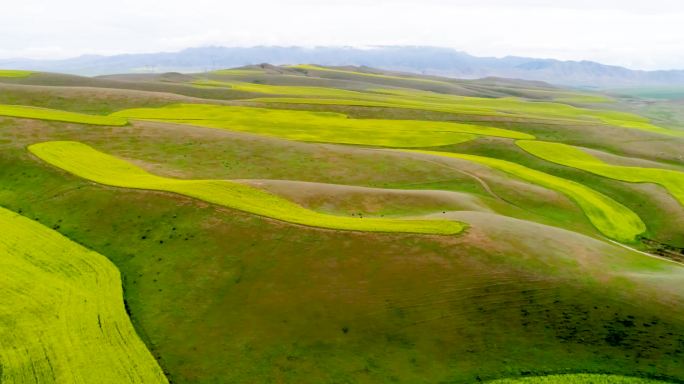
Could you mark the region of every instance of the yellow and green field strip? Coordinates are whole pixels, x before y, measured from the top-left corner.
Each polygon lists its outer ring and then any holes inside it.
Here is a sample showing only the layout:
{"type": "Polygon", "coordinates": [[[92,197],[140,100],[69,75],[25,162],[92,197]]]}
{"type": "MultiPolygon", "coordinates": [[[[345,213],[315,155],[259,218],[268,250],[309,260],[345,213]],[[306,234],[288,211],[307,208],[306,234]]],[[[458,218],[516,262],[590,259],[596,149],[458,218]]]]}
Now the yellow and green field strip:
{"type": "Polygon", "coordinates": [[[233,68],[231,69],[226,69],[211,71],[210,73],[218,75],[239,76],[250,76],[263,74],[265,73],[263,70],[254,68],[255,69],[237,68],[233,68]]]}
{"type": "Polygon", "coordinates": [[[364,92],[322,87],[281,86],[233,82],[223,82],[209,81],[200,84],[229,87],[238,90],[267,94],[272,96],[249,99],[249,101],[269,103],[327,105],[339,105],[412,109],[468,115],[510,117],[522,118],[530,120],[554,120],[558,122],[607,125],[631,129],[635,129],[672,136],[684,137],[683,133],[653,125],[648,119],[634,114],[617,111],[582,108],[558,102],[550,102],[530,101],[512,97],[494,98],[469,97],[411,89],[389,88],[368,89],[364,92]]]}
{"type": "Polygon", "coordinates": [[[611,165],[576,147],[560,143],[536,141],[518,141],[517,145],[524,150],[533,155],[548,161],[562,165],[579,169],[605,177],[627,182],[638,183],[654,183],[662,186],[684,206],[684,172],[666,169],[611,165]]]}
{"type": "Polygon", "coordinates": [[[245,92],[260,93],[274,95],[312,97],[346,98],[359,99],[369,99],[376,95],[374,95],[363,92],[328,87],[272,85],[233,81],[228,82],[224,81],[208,80],[197,80],[192,83],[196,86],[209,87],[228,88],[245,92]]]}
{"type": "Polygon", "coordinates": [[[35,119],[93,125],[119,126],[123,126],[127,124],[127,120],[123,118],[112,116],[107,116],[91,115],[52,109],[34,107],[18,105],[0,105],[0,116],[35,119]]]}
{"type": "Polygon", "coordinates": [[[129,119],[136,119],[162,121],[214,128],[225,129],[300,141],[395,147],[429,147],[462,143],[473,139],[480,135],[519,139],[535,139],[532,135],[494,127],[446,122],[429,122],[409,120],[352,119],[343,114],[324,112],[315,112],[201,104],[181,104],[158,108],[147,108],[123,110],[107,116],[90,115],[51,109],[14,105],[0,105],[0,116],[4,116],[95,125],[120,126],[126,125],[129,119]]]}
{"type": "MultiPolygon", "coordinates": [[[[516,98],[486,98],[468,97],[409,89],[372,89],[365,92],[323,87],[286,86],[204,80],[195,82],[196,86],[226,87],[252,93],[262,93],[270,97],[253,98],[245,101],[270,103],[336,105],[401,108],[470,115],[550,121],[556,123],[569,123],[607,125],[639,130],[672,136],[684,137],[683,133],[653,125],[646,118],[625,112],[589,109],[553,102],[534,102],[516,98]]],[[[337,114],[338,121],[327,120],[315,122],[324,124],[337,123],[335,128],[323,129],[319,126],[311,127],[313,113],[304,111],[285,111],[276,124],[289,123],[288,129],[259,129],[259,133],[283,137],[289,134],[295,140],[405,147],[407,142],[421,140],[414,147],[437,146],[464,142],[467,137],[459,136],[451,139],[444,132],[455,132],[524,139],[534,138],[523,133],[489,127],[485,130],[480,126],[478,132],[474,132],[472,125],[459,124],[442,122],[420,122],[421,129],[436,132],[433,140],[401,131],[413,131],[418,122],[396,122],[393,137],[388,139],[378,138],[379,143],[372,142],[375,135],[370,135],[369,129],[387,134],[387,120],[375,119],[349,119],[345,115],[337,114]],[[339,129],[341,124],[345,129],[358,131],[332,141],[331,129],[339,129]],[[339,119],[353,121],[343,123],[339,119]]],[[[161,108],[154,112],[150,109],[137,109],[120,111],[108,116],[90,115],[49,109],[15,105],[0,105],[0,115],[86,124],[121,126],[127,123],[125,117],[174,120],[183,120],[188,123],[204,122],[204,126],[224,128],[228,125],[244,128],[244,124],[235,124],[239,114],[245,115],[247,110],[229,106],[207,105],[200,106],[178,105],[161,108]],[[219,110],[224,111],[220,119],[216,119],[219,110]],[[210,116],[203,116],[202,112],[211,112],[210,116]],[[166,111],[175,115],[163,116],[166,111]],[[217,120],[226,120],[222,126],[217,120]]]]}
{"type": "Polygon", "coordinates": [[[368,218],[345,217],[319,213],[305,208],[295,203],[254,187],[227,180],[180,180],[153,175],[138,167],[118,158],[98,151],[82,143],[65,141],[32,144],[28,149],[35,155],[48,163],[80,177],[101,184],[118,187],[171,192],[199,199],[211,203],[291,223],[330,229],[377,232],[394,232],[447,235],[461,233],[466,226],[456,221],[368,218]]]}
{"type": "Polygon", "coordinates": [[[392,147],[428,147],[460,143],[473,139],[476,135],[491,136],[515,139],[534,139],[534,136],[514,131],[494,127],[446,122],[402,120],[366,119],[353,119],[343,114],[327,112],[314,112],[245,107],[195,104],[178,104],[157,108],[146,108],[123,110],[110,115],[122,118],[162,121],[238,131],[300,141],[366,145],[392,147]]]}
{"type": "MultiPolygon", "coordinates": [[[[264,97],[250,99],[246,101],[295,104],[342,105],[373,107],[384,107],[421,110],[485,116],[513,116],[517,112],[510,104],[507,111],[494,109],[490,104],[492,99],[468,97],[409,89],[387,89],[381,88],[358,91],[327,87],[278,85],[261,84],[233,81],[199,80],[192,83],[197,87],[228,88],[239,91],[269,95],[264,97]]],[[[539,119],[548,119],[548,116],[535,116],[539,119]]],[[[555,115],[556,120],[562,118],[555,115]]],[[[509,97],[507,100],[516,100],[509,97]]]]}
{"type": "Polygon", "coordinates": [[[465,160],[485,165],[547,188],[555,190],[569,197],[579,205],[593,225],[602,233],[609,238],[625,243],[634,242],[641,233],[645,232],[646,227],[641,218],[628,208],[607,196],[582,184],[532,169],[516,163],[498,159],[474,155],[444,152],[413,150],[405,150],[405,152],[418,153],[465,160]]]}
{"type": "Polygon", "coordinates": [[[45,383],[168,383],[162,371],[135,331],[125,311],[119,271],[108,259],[75,243],[50,228],[0,207],[0,268],[2,275],[0,282],[0,381],[4,384],[45,383]]]}
{"type": "Polygon", "coordinates": [[[298,69],[317,72],[344,75],[355,77],[368,78],[374,78],[387,80],[412,81],[420,83],[437,84],[442,85],[453,86],[454,84],[444,81],[414,77],[406,77],[371,73],[356,71],[339,69],[335,68],[322,67],[314,65],[304,64],[294,65],[288,66],[288,68],[298,69]]]}
{"type": "Polygon", "coordinates": [[[384,97],[380,100],[370,100],[367,98],[357,99],[359,98],[316,98],[308,97],[263,97],[248,99],[244,101],[263,103],[278,104],[313,105],[328,105],[347,106],[370,107],[393,108],[424,111],[441,112],[461,115],[520,118],[519,116],[502,112],[493,111],[482,108],[461,106],[446,106],[435,103],[424,103],[384,97]]]}
{"type": "Polygon", "coordinates": [[[12,70],[0,69],[0,78],[23,78],[31,76],[34,72],[30,71],[22,70],[12,70]]]}
{"type": "Polygon", "coordinates": [[[501,379],[487,382],[487,384],[665,384],[668,382],[643,378],[631,377],[615,375],[599,374],[561,374],[559,375],[537,376],[533,377],[515,378],[501,379]]]}

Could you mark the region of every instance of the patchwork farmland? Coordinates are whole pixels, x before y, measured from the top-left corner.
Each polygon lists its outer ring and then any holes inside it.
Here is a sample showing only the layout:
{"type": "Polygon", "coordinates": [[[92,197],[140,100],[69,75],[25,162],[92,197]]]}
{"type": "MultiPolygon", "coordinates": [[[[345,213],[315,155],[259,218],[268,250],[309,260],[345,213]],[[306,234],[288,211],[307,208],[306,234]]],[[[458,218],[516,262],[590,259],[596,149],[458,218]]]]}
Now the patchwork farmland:
{"type": "Polygon", "coordinates": [[[643,384],[684,383],[684,133],[673,114],[663,118],[653,111],[670,107],[668,100],[652,100],[641,110],[627,96],[557,88],[542,83],[500,79],[463,80],[380,71],[367,68],[308,65],[272,66],[267,64],[193,74],[146,74],[88,77],[16,70],[0,70],[0,263],[5,276],[0,283],[0,383],[385,383],[608,383],[643,384]]]}

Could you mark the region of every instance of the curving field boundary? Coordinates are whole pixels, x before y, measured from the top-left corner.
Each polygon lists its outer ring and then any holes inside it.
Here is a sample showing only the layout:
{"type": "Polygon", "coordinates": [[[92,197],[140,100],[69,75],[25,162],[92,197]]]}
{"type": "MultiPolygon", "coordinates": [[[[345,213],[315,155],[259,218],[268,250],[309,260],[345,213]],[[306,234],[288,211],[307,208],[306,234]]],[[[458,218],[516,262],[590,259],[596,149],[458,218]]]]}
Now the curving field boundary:
{"type": "Polygon", "coordinates": [[[547,161],[562,165],[579,169],[609,178],[632,183],[655,183],[663,187],[684,206],[684,172],[666,169],[611,165],[576,147],[567,144],[548,142],[519,141],[515,143],[521,148],[531,154],[547,161]]]}
{"type": "Polygon", "coordinates": [[[163,372],[136,333],[125,311],[119,271],[108,259],[75,243],[43,225],[0,207],[0,268],[2,275],[0,282],[0,381],[4,384],[45,383],[168,383],[163,372]]]}
{"type": "Polygon", "coordinates": [[[535,139],[532,135],[500,128],[448,122],[374,119],[354,119],[339,113],[300,111],[276,109],[202,104],[176,104],[159,108],[140,108],[119,111],[109,115],[115,117],[160,121],[231,130],[301,141],[393,147],[427,147],[461,143],[482,135],[522,140],[535,139]]]}
{"type": "Polygon", "coordinates": [[[0,105],[0,116],[35,119],[93,125],[118,126],[123,126],[129,123],[127,120],[119,117],[92,115],[65,111],[52,109],[17,105],[0,105]]]}
{"type": "Polygon", "coordinates": [[[646,231],[646,227],[641,218],[628,208],[607,196],[582,184],[532,169],[516,163],[498,159],[473,155],[445,152],[414,150],[403,150],[404,152],[417,153],[465,160],[488,166],[515,176],[522,179],[562,193],[573,200],[579,205],[593,225],[606,236],[617,241],[629,243],[636,241],[638,235],[646,231]]]}
{"type": "Polygon", "coordinates": [[[465,224],[454,221],[368,218],[345,217],[319,213],[267,192],[250,186],[227,180],[185,180],[169,178],[153,175],[138,167],[118,158],[98,151],[82,143],[66,141],[56,141],[31,145],[29,149],[33,154],[46,162],[82,178],[101,184],[118,187],[170,192],[179,194],[250,213],[292,223],[315,227],[342,230],[377,232],[392,232],[447,235],[461,233],[465,228],[465,224]]]}
{"type": "Polygon", "coordinates": [[[128,124],[129,119],[160,121],[204,127],[224,129],[298,141],[408,148],[450,145],[466,142],[481,136],[489,136],[523,140],[535,139],[532,135],[500,128],[448,122],[372,119],[351,119],[346,115],[337,113],[300,111],[263,108],[201,104],[179,104],[158,108],[145,108],[122,110],[106,116],[84,114],[59,110],[18,105],[0,105],[0,116],[34,119],[92,125],[115,126],[123,126],[128,124]]]}
{"type": "Polygon", "coordinates": [[[6,70],[0,69],[0,78],[25,78],[30,76],[35,72],[23,70],[6,70]]]}
{"type": "Polygon", "coordinates": [[[231,88],[257,93],[267,93],[271,96],[252,98],[245,101],[268,103],[327,105],[336,105],[395,108],[441,112],[465,115],[505,117],[532,120],[545,120],[556,123],[605,125],[637,130],[677,137],[684,137],[682,132],[657,126],[651,123],[650,120],[635,114],[617,111],[583,108],[557,102],[528,101],[512,97],[498,98],[488,98],[459,96],[425,91],[394,89],[373,89],[368,92],[331,92],[328,88],[302,87],[298,89],[294,86],[270,86],[233,84],[231,88]]]}

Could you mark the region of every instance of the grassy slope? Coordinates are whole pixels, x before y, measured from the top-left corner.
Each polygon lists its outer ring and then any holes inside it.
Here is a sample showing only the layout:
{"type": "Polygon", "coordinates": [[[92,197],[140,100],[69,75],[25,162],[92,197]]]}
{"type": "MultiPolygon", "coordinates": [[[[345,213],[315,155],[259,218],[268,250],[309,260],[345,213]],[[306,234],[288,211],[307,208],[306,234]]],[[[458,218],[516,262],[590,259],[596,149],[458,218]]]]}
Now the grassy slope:
{"type": "Polygon", "coordinates": [[[623,242],[635,242],[638,236],[646,230],[646,226],[640,218],[628,208],[607,196],[597,192],[579,183],[567,180],[510,162],[493,158],[448,152],[426,151],[417,151],[429,155],[450,157],[477,162],[503,171],[524,179],[558,191],[570,197],[580,205],[593,224],[605,235],[615,240],[623,242]]]}
{"type": "Polygon", "coordinates": [[[0,69],[0,77],[7,78],[25,78],[31,76],[33,72],[29,71],[19,70],[10,70],[0,69]]]}
{"type": "Polygon", "coordinates": [[[161,108],[123,110],[110,116],[137,119],[155,120],[234,130],[285,138],[293,140],[402,147],[414,147],[446,145],[470,140],[476,135],[487,135],[511,138],[533,138],[532,136],[510,130],[474,125],[438,122],[423,122],[407,120],[351,119],[339,114],[277,110],[261,108],[188,104],[182,104],[161,108]]]}
{"type": "Polygon", "coordinates": [[[467,97],[413,89],[381,88],[371,88],[363,92],[332,88],[266,85],[241,82],[223,82],[211,80],[206,80],[195,83],[207,87],[222,87],[249,92],[276,95],[281,97],[263,97],[251,101],[264,102],[301,104],[346,105],[404,108],[472,115],[499,116],[516,116],[528,119],[553,119],[568,122],[592,121],[625,128],[636,129],[672,136],[681,136],[679,132],[655,126],[646,119],[634,114],[608,110],[599,110],[570,106],[574,102],[597,102],[590,96],[577,95],[558,98],[559,102],[532,102],[516,98],[493,98],[467,97]]]}
{"type": "Polygon", "coordinates": [[[653,349],[651,341],[669,333],[682,336],[676,314],[658,309],[678,298],[664,289],[654,300],[658,280],[677,277],[677,268],[585,238],[546,227],[533,227],[489,218],[465,237],[448,241],[412,235],[376,235],[290,228],[261,218],[199,206],[174,196],[115,190],[94,186],[51,170],[16,151],[4,151],[3,162],[13,161],[13,168],[3,167],[2,182],[12,194],[3,194],[3,202],[61,230],[72,238],[110,255],[122,270],[134,319],[175,383],[248,380],[297,382],[346,381],[377,382],[393,376],[399,382],[471,381],[479,374],[486,378],[515,375],[526,370],[541,372],[568,369],[678,375],[677,336],[653,349]],[[624,296],[641,298],[639,308],[625,303],[624,296]],[[42,191],[48,191],[49,200],[32,198],[42,191]],[[531,230],[538,236],[535,240],[520,236],[531,230]],[[550,353],[558,358],[551,361],[541,357],[550,353]],[[628,271],[647,272],[641,277],[628,271]],[[656,360],[658,369],[648,368],[656,360]],[[116,238],[106,235],[116,230],[116,238]]]}
{"type": "MultiPolygon", "coordinates": [[[[537,135],[544,140],[572,140],[575,145],[599,146],[603,149],[641,157],[669,161],[679,161],[676,150],[682,141],[671,139],[665,139],[656,134],[651,134],[638,130],[625,130],[612,127],[585,123],[570,130],[558,125],[541,124],[527,119],[515,129],[537,135]],[[646,141],[650,142],[648,146],[642,145],[646,141]]],[[[320,110],[334,110],[357,117],[390,118],[415,119],[476,121],[483,120],[490,124],[496,121],[521,121],[513,117],[494,117],[469,115],[461,116],[443,113],[393,108],[376,108],[322,105],[292,105],[285,105],[289,108],[320,110]]],[[[117,81],[102,79],[93,79],[51,74],[36,74],[23,81],[32,84],[66,85],[72,87],[76,85],[96,87],[158,90],[187,94],[189,85],[167,82],[164,76],[152,76],[160,82],[147,81],[117,81]]],[[[523,88],[504,82],[468,81],[469,95],[474,96],[488,95],[499,96],[510,94],[534,99],[538,95],[529,92],[527,85],[523,88]]],[[[321,82],[315,85],[327,85],[340,87],[353,82],[347,75],[331,84],[329,79],[277,74],[271,75],[264,81],[297,85],[305,84],[313,80],[321,82]]],[[[192,95],[208,98],[249,98],[247,94],[228,89],[213,89],[203,90],[197,89],[192,95]],[[223,95],[226,91],[233,96],[223,95]]],[[[112,107],[107,103],[94,101],[92,96],[83,96],[88,98],[86,105],[90,105],[94,108],[111,111],[112,107]]],[[[72,111],[87,112],[77,103],[68,103],[65,108],[72,111]]],[[[54,97],[44,100],[38,98],[36,105],[52,107],[54,97]]],[[[382,83],[359,83],[360,89],[390,84],[382,83]]],[[[262,77],[251,76],[241,77],[241,81],[261,81],[262,77]]],[[[557,93],[559,90],[535,89],[533,91],[544,95],[550,92],[557,93]]],[[[35,101],[25,97],[21,100],[35,101]]],[[[131,98],[137,97],[132,93],[131,98]]]]}
{"type": "MultiPolygon", "coordinates": [[[[268,179],[293,180],[386,188],[433,190],[438,189],[471,194],[486,199],[489,207],[500,213],[592,234],[596,231],[577,207],[562,196],[534,185],[509,178],[504,174],[464,161],[457,165],[424,158],[410,158],[402,154],[361,148],[299,143],[214,129],[145,122],[123,127],[76,126],[32,120],[6,120],[0,139],[21,146],[52,140],[79,140],[120,157],[131,160],[153,173],[171,177],[190,179],[268,179]],[[493,195],[485,186],[493,190],[493,195]]],[[[352,201],[339,207],[347,214],[360,212],[352,201]]],[[[370,216],[373,212],[362,212],[364,216],[370,216]]],[[[380,209],[387,205],[390,201],[380,204],[380,209]]]]}
{"type": "MultiPolygon", "coordinates": [[[[530,168],[580,183],[610,197],[634,212],[647,224],[647,230],[645,236],[673,246],[680,247],[684,246],[684,237],[681,228],[683,221],[679,218],[680,214],[684,214],[684,208],[660,186],[622,182],[546,161],[530,154],[517,146],[497,141],[487,140],[485,141],[476,141],[457,146],[441,148],[441,150],[496,158],[514,162],[530,168]]],[[[559,209],[550,208],[543,210],[543,215],[550,216],[559,213],[559,209]]],[[[646,162],[652,166],[661,163],[653,162],[646,162]]],[[[656,142],[652,147],[658,147],[656,142]]]]}
{"type": "MultiPolygon", "coordinates": [[[[533,373],[576,372],[607,372],[634,375],[663,375],[680,380],[684,326],[681,313],[680,268],[566,231],[485,213],[454,215],[453,219],[474,223],[464,237],[451,238],[395,234],[342,233],[292,226],[162,193],[118,190],[90,184],[41,164],[26,153],[24,146],[44,140],[80,140],[124,157],[160,174],[198,178],[275,178],[409,188],[439,188],[464,191],[492,198],[475,179],[454,170],[474,172],[504,199],[520,206],[506,208],[508,214],[548,219],[555,224],[583,231],[584,214],[552,193],[464,162],[451,166],[363,149],[297,143],[240,135],[224,131],[140,122],[131,127],[92,127],[24,120],[0,119],[0,202],[24,213],[111,257],[122,270],[127,297],[137,327],[174,382],[259,381],[290,382],[468,382],[533,373]]],[[[505,153],[492,146],[485,155],[515,155],[514,147],[502,143],[505,153]]],[[[479,139],[456,147],[471,151],[488,140],[479,139]]],[[[562,134],[584,136],[576,127],[556,127],[562,134]]],[[[545,164],[554,174],[570,172],[554,164],[545,164]]],[[[621,135],[600,132],[608,143],[621,135]]],[[[384,118],[382,110],[368,113],[384,118]]]]}
{"type": "Polygon", "coordinates": [[[534,138],[529,135],[497,128],[463,124],[434,122],[428,124],[416,121],[356,120],[346,119],[344,115],[274,110],[256,108],[223,106],[182,104],[163,108],[123,110],[107,116],[96,116],[58,110],[23,106],[0,105],[0,115],[14,117],[29,118],[97,125],[108,125],[119,126],[127,124],[127,118],[135,118],[166,121],[245,131],[303,141],[311,141],[398,147],[418,147],[454,144],[471,140],[478,134],[523,139],[534,138]]]}
{"type": "Polygon", "coordinates": [[[374,101],[347,99],[341,99],[270,97],[262,97],[249,100],[256,102],[290,104],[314,104],[404,108],[478,116],[516,117],[525,119],[548,120],[562,120],[561,123],[600,123],[604,125],[633,129],[637,129],[669,136],[681,137],[684,135],[680,131],[659,127],[634,115],[605,111],[597,111],[586,109],[576,108],[569,105],[557,103],[535,103],[519,101],[513,99],[493,102],[489,99],[483,99],[473,98],[465,102],[456,100],[452,102],[444,101],[408,101],[401,99],[374,101]]]}
{"type": "Polygon", "coordinates": [[[225,87],[242,91],[277,95],[298,96],[307,97],[336,98],[369,99],[373,96],[363,92],[329,87],[299,86],[294,86],[272,85],[234,81],[229,82],[213,80],[199,80],[192,83],[198,86],[209,87],[225,87]]]}
{"type": "MultiPolygon", "coordinates": [[[[660,155],[664,155],[676,153],[676,151],[666,149],[659,151],[652,151],[662,144],[671,144],[676,147],[676,142],[670,141],[659,143],[652,142],[653,138],[645,136],[634,135],[635,131],[629,132],[622,132],[618,135],[612,133],[618,133],[618,130],[614,132],[610,129],[589,126],[583,128],[579,135],[570,136],[566,134],[558,135],[561,140],[576,140],[585,137],[587,139],[579,143],[586,142],[595,145],[603,146],[612,151],[618,148],[632,147],[641,140],[650,140],[648,148],[635,148],[629,148],[631,153],[635,153],[642,156],[660,155]],[[625,138],[621,141],[615,138],[625,138]],[[649,151],[643,152],[646,149],[649,151]]],[[[530,129],[529,123],[524,125],[515,125],[515,130],[521,130],[540,135],[545,139],[556,138],[549,132],[558,132],[557,126],[551,128],[544,126],[540,129],[530,129]]],[[[397,114],[398,110],[381,112],[383,117],[388,116],[387,113],[397,114]]],[[[422,118],[435,118],[422,114],[416,114],[422,118]]],[[[361,117],[369,117],[367,113],[361,117]]],[[[645,209],[646,213],[652,211],[645,209]]],[[[290,76],[287,78],[292,78],[297,76],[290,76]]],[[[573,127],[573,133],[577,130],[573,127]]],[[[305,78],[308,79],[316,79],[314,78],[305,78]]]]}
{"type": "Polygon", "coordinates": [[[41,119],[54,121],[69,122],[96,125],[102,125],[121,126],[127,124],[127,120],[119,117],[103,116],[90,115],[51,109],[33,107],[29,106],[13,105],[0,105],[0,115],[4,116],[24,118],[41,119]]]}
{"type": "MultiPolygon", "coordinates": [[[[356,82],[370,84],[374,87],[381,86],[392,86],[466,96],[493,97],[505,97],[510,96],[549,101],[553,100],[573,104],[596,104],[612,102],[613,100],[601,94],[596,93],[573,91],[556,88],[545,83],[529,81],[495,78],[489,78],[477,80],[463,80],[433,76],[421,76],[403,73],[396,73],[374,70],[369,71],[357,68],[326,67],[310,65],[299,65],[285,67],[291,70],[287,75],[298,75],[307,79],[320,79],[342,81],[348,86],[356,82]]],[[[281,84],[278,78],[272,77],[256,76],[252,74],[248,76],[239,76],[244,81],[251,79],[261,82],[281,84]]],[[[283,72],[283,67],[278,67],[276,71],[283,72]]],[[[368,85],[363,89],[369,89],[368,85]]]]}
{"type": "Polygon", "coordinates": [[[263,189],[284,197],[310,209],[326,213],[372,217],[419,215],[450,211],[469,210],[487,212],[495,212],[490,206],[495,204],[492,198],[480,197],[470,193],[433,190],[408,189],[404,190],[397,189],[374,188],[334,184],[317,183],[286,180],[241,180],[241,182],[263,189]]]}
{"type": "Polygon", "coordinates": [[[231,100],[241,98],[257,97],[259,94],[253,94],[226,89],[200,89],[189,84],[173,80],[170,81],[162,76],[157,76],[153,79],[125,79],[125,80],[102,78],[93,78],[59,74],[47,73],[36,73],[31,76],[24,78],[0,78],[0,83],[19,85],[53,86],[70,87],[90,87],[106,89],[119,89],[166,93],[172,93],[185,96],[221,100],[231,100]]]}
{"type": "MultiPolygon", "coordinates": [[[[518,89],[510,94],[535,99],[558,101],[554,103],[533,103],[510,98],[488,99],[456,96],[447,91],[439,93],[413,89],[377,88],[378,85],[369,85],[363,88],[363,92],[341,89],[339,85],[314,87],[308,86],[278,85],[262,84],[263,81],[281,83],[271,78],[265,80],[259,76],[250,75],[255,83],[247,83],[243,74],[235,78],[227,77],[231,81],[198,80],[193,83],[203,87],[223,87],[246,92],[279,95],[279,98],[259,98],[252,101],[301,104],[344,105],[408,108],[464,114],[491,116],[521,115],[528,119],[548,119],[581,120],[591,118],[606,124],[639,129],[656,133],[677,136],[677,132],[661,128],[634,114],[620,113],[613,111],[578,108],[568,104],[599,104],[613,101],[599,95],[567,92],[567,91],[543,89],[518,89]]],[[[384,75],[310,66],[297,66],[308,69],[318,69],[318,73],[328,73],[341,74],[366,80],[402,80],[404,86],[428,83],[454,86],[449,82],[418,78],[410,79],[384,75]]],[[[306,77],[307,80],[318,79],[306,77]]]]}
{"type": "Polygon", "coordinates": [[[491,381],[490,384],[655,384],[662,383],[662,381],[651,380],[647,379],[635,378],[620,376],[604,375],[577,374],[579,375],[556,375],[537,377],[532,377],[520,379],[506,379],[491,381]]]}
{"type": "MultiPolygon", "coordinates": [[[[677,336],[665,336],[667,332],[680,335],[677,317],[663,317],[659,301],[679,300],[662,292],[654,302],[648,277],[662,274],[658,271],[636,278],[619,266],[644,271],[641,257],[569,233],[488,218],[463,239],[446,241],[412,235],[345,234],[301,228],[287,230],[283,225],[259,218],[198,206],[189,201],[166,195],[115,190],[94,186],[64,175],[28,158],[20,143],[37,139],[28,127],[17,127],[11,145],[2,154],[3,203],[58,228],[65,234],[112,257],[123,271],[125,287],[136,325],[175,383],[249,379],[301,382],[303,377],[312,382],[344,380],[370,383],[392,377],[401,382],[469,381],[480,375],[485,378],[517,375],[525,371],[552,372],[564,369],[678,375],[677,336]],[[640,309],[626,304],[622,295],[643,297],[640,309]],[[650,343],[661,334],[672,341],[653,350],[650,343]],[[602,282],[599,296],[588,276],[595,274],[602,282]],[[559,365],[541,357],[549,353],[556,355],[559,365]],[[440,339],[432,339],[436,328],[442,329],[440,339]],[[530,230],[537,235],[537,239],[525,239],[530,230]],[[578,264],[577,255],[589,257],[578,264]],[[672,356],[672,366],[662,358],[672,356]],[[648,366],[656,360],[657,370],[648,366]]],[[[134,150],[140,143],[121,141],[127,128],[99,132],[99,128],[55,126],[53,135],[78,135],[102,140],[114,149],[117,141],[134,150]]],[[[163,152],[172,148],[154,143],[164,137],[148,135],[144,145],[163,152]]],[[[244,176],[262,177],[265,167],[237,169],[244,176]]],[[[287,172],[298,173],[307,163],[290,163],[287,172]]],[[[264,145],[260,154],[268,160],[273,145],[264,145]]],[[[360,152],[352,157],[356,162],[376,154],[360,152]]],[[[34,131],[48,133],[53,129],[41,122],[34,131]]],[[[275,172],[282,160],[274,158],[269,172],[275,172]]],[[[394,168],[411,160],[393,159],[394,168]]],[[[382,175],[372,171],[364,175],[370,179],[382,175]]],[[[249,142],[243,141],[235,145],[246,150],[249,142]]],[[[365,176],[353,171],[344,178],[365,176]]]]}
{"type": "Polygon", "coordinates": [[[663,135],[642,130],[621,128],[588,121],[580,123],[570,123],[552,120],[521,118],[513,115],[503,116],[467,115],[393,107],[382,107],[299,104],[258,103],[242,101],[233,103],[241,105],[313,111],[332,111],[345,114],[355,118],[372,118],[441,121],[447,121],[490,126],[522,132],[532,135],[541,140],[562,142],[601,150],[626,156],[635,157],[673,164],[681,164],[684,159],[678,150],[684,143],[684,138],[663,135]]]}
{"type": "Polygon", "coordinates": [[[634,183],[654,183],[659,184],[668,190],[680,203],[684,206],[684,172],[666,169],[622,166],[608,164],[578,148],[559,143],[520,141],[516,144],[530,153],[543,159],[563,165],[577,168],[606,177],[634,183]]]}
{"type": "Polygon", "coordinates": [[[322,214],[304,208],[294,203],[253,187],[226,180],[186,180],[174,179],[153,175],[125,161],[98,151],[79,142],[60,141],[62,142],[47,142],[33,145],[28,148],[34,155],[51,164],[83,178],[102,184],[119,187],[163,191],[181,194],[219,205],[288,222],[310,226],[335,229],[377,232],[398,232],[440,234],[457,234],[464,230],[464,225],[455,222],[439,221],[362,218],[354,218],[322,214]]]}
{"type": "Polygon", "coordinates": [[[669,100],[647,101],[638,100],[630,102],[631,106],[645,116],[647,116],[665,126],[680,130],[680,131],[684,129],[684,111],[682,107],[684,104],[684,100],[669,100]]]}
{"type": "Polygon", "coordinates": [[[0,293],[3,298],[0,308],[0,355],[1,379],[3,383],[123,383],[167,383],[163,373],[135,332],[124,309],[120,275],[115,266],[103,256],[88,250],[40,224],[0,207],[0,255],[0,267],[4,271],[0,285],[0,293]]]}
{"type": "Polygon", "coordinates": [[[618,95],[636,97],[646,99],[680,100],[684,99],[684,87],[672,86],[674,87],[652,87],[628,88],[609,90],[608,92],[618,95]]]}
{"type": "Polygon", "coordinates": [[[0,104],[13,105],[25,105],[44,108],[54,109],[93,115],[106,115],[124,109],[138,107],[160,107],[171,104],[184,102],[186,103],[197,102],[197,99],[170,93],[87,87],[75,87],[27,85],[8,84],[0,83],[0,104]]]}
{"type": "Polygon", "coordinates": [[[364,72],[334,68],[312,65],[296,65],[289,68],[305,71],[322,72],[326,74],[341,75],[346,77],[350,76],[355,77],[360,77],[366,79],[380,80],[397,82],[401,84],[423,84],[449,86],[453,84],[448,82],[419,76],[397,76],[378,73],[364,72]]]}

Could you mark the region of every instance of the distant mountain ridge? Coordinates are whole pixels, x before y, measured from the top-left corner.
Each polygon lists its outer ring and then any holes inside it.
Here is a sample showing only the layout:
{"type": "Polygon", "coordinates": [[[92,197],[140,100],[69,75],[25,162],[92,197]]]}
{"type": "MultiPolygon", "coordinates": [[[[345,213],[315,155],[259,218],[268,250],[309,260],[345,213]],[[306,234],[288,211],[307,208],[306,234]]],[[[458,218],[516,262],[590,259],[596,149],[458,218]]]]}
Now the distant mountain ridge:
{"type": "Polygon", "coordinates": [[[641,71],[587,61],[566,61],[509,56],[504,58],[478,57],[447,48],[413,46],[379,47],[364,49],[348,47],[318,47],[314,48],[262,46],[249,48],[213,47],[191,48],[177,52],[129,54],[110,56],[86,55],[70,59],[56,60],[0,59],[0,68],[13,68],[57,72],[84,75],[101,75],[121,73],[160,72],[197,72],[262,63],[281,64],[293,64],[308,63],[337,66],[344,65],[365,66],[391,70],[469,79],[488,77],[498,77],[540,81],[567,86],[606,88],[644,86],[684,86],[684,70],[641,71]]]}

